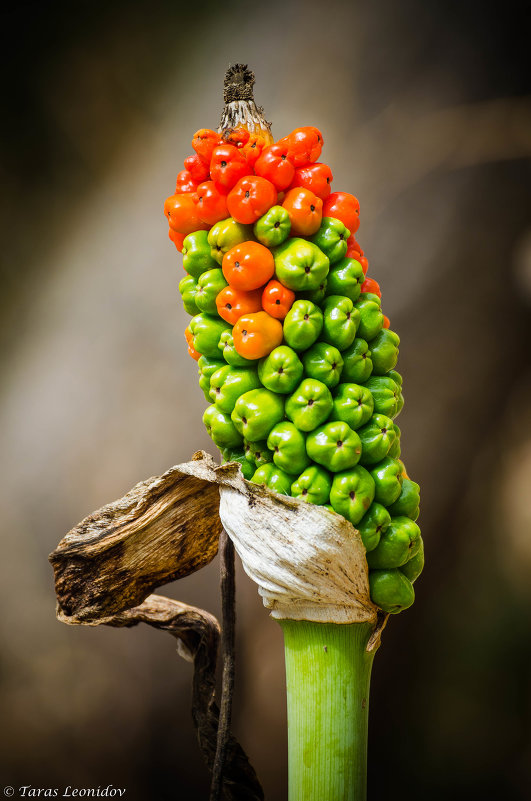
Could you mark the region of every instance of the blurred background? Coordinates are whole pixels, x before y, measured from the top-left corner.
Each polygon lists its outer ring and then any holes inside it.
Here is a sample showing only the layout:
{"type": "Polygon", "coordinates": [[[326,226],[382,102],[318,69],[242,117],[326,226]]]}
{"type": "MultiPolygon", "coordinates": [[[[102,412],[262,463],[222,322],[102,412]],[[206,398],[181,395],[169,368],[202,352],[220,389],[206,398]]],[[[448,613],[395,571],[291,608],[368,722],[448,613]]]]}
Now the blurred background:
{"type": "MultiPolygon", "coordinates": [[[[334,189],[353,192],[361,200],[360,242],[382,287],[385,311],[402,339],[399,369],[404,378],[406,404],[399,421],[408,473],[422,485],[421,522],[428,561],[411,610],[390,620],[372,675],[369,767],[371,799],[525,799],[531,786],[531,492],[531,323],[531,87],[524,3],[385,1],[374,3],[304,0],[183,4],[166,0],[72,3],[31,1],[1,11],[1,204],[3,285],[0,320],[2,375],[0,394],[1,484],[0,637],[1,785],[124,787],[130,801],[206,798],[208,782],[190,717],[192,667],[177,656],[172,638],[155,631],[70,628],[55,622],[53,575],[46,557],[65,533],[88,513],[202,448],[215,452],[201,425],[204,400],[182,338],[186,320],[177,289],[182,259],[168,239],[162,209],[198,127],[217,127],[222,105],[222,78],[228,63],[247,62],[256,71],[256,95],[278,138],[299,125],[317,125],[325,135],[323,157],[335,175],[334,189]]],[[[267,800],[284,801],[287,775],[283,648],[280,627],[270,619],[251,583],[238,566],[238,660],[234,726],[264,785],[267,800]]],[[[219,613],[217,560],[201,572],[161,590],[173,597],[219,613]]]]}

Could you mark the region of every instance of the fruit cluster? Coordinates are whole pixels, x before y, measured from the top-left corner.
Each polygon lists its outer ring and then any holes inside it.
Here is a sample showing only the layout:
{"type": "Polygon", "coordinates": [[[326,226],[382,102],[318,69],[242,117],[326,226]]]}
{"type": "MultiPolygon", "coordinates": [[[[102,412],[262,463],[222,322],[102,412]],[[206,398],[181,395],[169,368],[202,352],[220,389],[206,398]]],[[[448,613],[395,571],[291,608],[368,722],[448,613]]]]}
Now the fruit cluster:
{"type": "Polygon", "coordinates": [[[166,200],[164,210],[170,225],[170,237],[182,254],[186,274],[178,284],[186,310],[193,317],[185,333],[190,355],[198,361],[200,385],[210,405],[203,415],[204,424],[225,460],[238,460],[247,479],[329,509],[346,517],[358,529],[366,549],[372,601],[384,610],[395,614],[414,603],[413,583],[423,568],[423,545],[418,524],[419,486],[408,477],[400,457],[400,430],[393,421],[403,407],[402,378],[395,370],[399,341],[381,310],[381,293],[377,281],[366,277],[368,262],[354,236],[359,226],[359,203],[351,193],[331,192],[332,174],[328,165],[318,162],[324,139],[315,127],[302,127],[271,145],[266,132],[252,134],[240,127],[221,134],[205,129],[196,132],[192,144],[196,153],[183,161],[185,169],[178,174],[175,194],[166,200]]]}

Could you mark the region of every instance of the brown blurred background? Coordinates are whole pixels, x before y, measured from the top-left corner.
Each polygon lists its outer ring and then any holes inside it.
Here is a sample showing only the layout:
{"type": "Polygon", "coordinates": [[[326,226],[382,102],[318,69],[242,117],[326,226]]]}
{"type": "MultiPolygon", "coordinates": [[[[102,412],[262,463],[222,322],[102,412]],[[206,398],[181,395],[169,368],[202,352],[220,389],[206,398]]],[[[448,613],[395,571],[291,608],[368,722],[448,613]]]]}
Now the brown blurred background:
{"type": "MultiPolygon", "coordinates": [[[[530,326],[531,278],[531,88],[524,4],[406,0],[373,3],[303,0],[256,3],[95,2],[79,4],[26,2],[1,13],[2,107],[1,201],[3,282],[0,323],[2,370],[0,405],[2,534],[0,635],[1,785],[125,787],[130,801],[205,798],[208,784],[190,718],[191,667],[177,656],[172,639],[147,629],[119,630],[69,628],[55,622],[53,581],[47,556],[64,533],[88,513],[128,490],[134,483],[189,458],[198,447],[211,448],[200,419],[205,403],[183,341],[185,318],[177,291],[181,260],[168,238],[162,208],[196,129],[218,123],[223,72],[231,61],[248,62],[257,74],[256,94],[278,137],[305,123],[321,127],[336,188],[356,193],[362,204],[360,239],[384,294],[384,308],[402,339],[400,366],[407,403],[399,421],[407,470],[422,485],[422,525],[428,557],[413,609],[391,620],[376,659],[372,683],[369,770],[371,799],[525,799],[530,788],[531,413],[530,326]]],[[[286,734],[282,638],[249,580],[238,570],[238,670],[234,729],[250,754],[270,801],[286,799],[286,734]]],[[[165,589],[167,594],[219,614],[217,561],[203,571],[165,589]]]]}

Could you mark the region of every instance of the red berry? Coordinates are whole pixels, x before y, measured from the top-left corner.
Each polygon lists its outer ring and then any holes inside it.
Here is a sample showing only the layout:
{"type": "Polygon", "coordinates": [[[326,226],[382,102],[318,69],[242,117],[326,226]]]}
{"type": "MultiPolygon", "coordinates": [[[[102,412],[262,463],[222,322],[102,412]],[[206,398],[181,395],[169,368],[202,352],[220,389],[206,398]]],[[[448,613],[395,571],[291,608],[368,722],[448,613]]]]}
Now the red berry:
{"type": "Polygon", "coordinates": [[[228,283],[235,289],[247,292],[260,288],[270,280],[274,273],[275,267],[273,254],[268,248],[258,242],[247,241],[235,246],[225,253],[222,264],[223,275],[228,283]]]}
{"type": "Polygon", "coordinates": [[[257,160],[268,143],[268,141],[264,135],[261,132],[252,134],[247,142],[242,149],[242,152],[246,159],[250,168],[253,168],[257,160]]]}
{"type": "Polygon", "coordinates": [[[272,206],[277,203],[277,192],[272,183],[266,179],[259,176],[247,176],[240,179],[228,195],[227,202],[229,214],[238,222],[245,224],[252,224],[264,214],[272,206]]]}
{"type": "Polygon", "coordinates": [[[317,163],[297,168],[290,188],[301,186],[308,189],[324,201],[330,194],[333,177],[329,166],[323,163],[317,163]]]}
{"type": "Polygon", "coordinates": [[[225,130],[222,134],[222,141],[226,144],[231,144],[239,148],[243,147],[249,140],[251,135],[245,128],[238,127],[225,130]]]}
{"type": "Polygon", "coordinates": [[[205,230],[210,227],[199,218],[197,208],[194,200],[194,196],[189,194],[176,194],[166,199],[164,206],[164,212],[168,219],[169,224],[172,229],[177,232],[185,235],[201,229],[205,230]]]}
{"type": "Polygon", "coordinates": [[[200,157],[196,154],[192,156],[187,157],[184,161],[184,167],[191,175],[193,180],[197,185],[208,179],[209,175],[209,165],[202,161],[200,157]]]}
{"type": "Polygon", "coordinates": [[[323,138],[321,132],[316,128],[312,126],[308,126],[294,129],[285,140],[280,140],[283,144],[287,139],[287,143],[290,155],[290,159],[296,168],[315,162],[319,159],[323,144],[323,138]]]}
{"type": "Polygon", "coordinates": [[[198,185],[194,182],[190,173],[188,170],[183,170],[178,173],[176,183],[176,188],[175,193],[178,194],[195,192],[198,185]]]}
{"type": "Polygon", "coordinates": [[[369,293],[376,294],[381,299],[381,292],[379,284],[374,279],[370,278],[366,278],[361,287],[361,293],[369,293]]]}
{"type": "Polygon", "coordinates": [[[251,171],[247,162],[244,156],[238,148],[233,145],[227,144],[214,148],[210,165],[210,174],[218,189],[228,192],[239,180],[251,171]]]}
{"type": "Polygon", "coordinates": [[[288,156],[288,147],[284,144],[273,144],[262,151],[254,166],[255,173],[269,180],[275,186],[277,190],[284,190],[289,186],[293,179],[295,173],[295,169],[288,156]]]}
{"type": "Polygon", "coordinates": [[[269,281],[262,293],[261,299],[262,309],[275,318],[281,320],[285,318],[294,302],[296,297],[295,293],[291,290],[285,287],[278,281],[273,279],[269,281]]]}
{"type": "Polygon", "coordinates": [[[323,216],[338,218],[347,227],[352,235],[359,229],[359,202],[353,195],[343,192],[334,192],[324,201],[323,208],[323,216]]]}
{"type": "Polygon", "coordinates": [[[208,165],[211,159],[213,148],[222,143],[221,141],[220,135],[211,129],[201,129],[195,133],[192,142],[192,146],[200,158],[208,165]]]}
{"type": "Polygon", "coordinates": [[[197,198],[196,203],[199,217],[205,223],[209,225],[213,225],[218,222],[225,219],[229,216],[227,206],[226,195],[218,190],[213,181],[205,181],[197,187],[197,198]]]}

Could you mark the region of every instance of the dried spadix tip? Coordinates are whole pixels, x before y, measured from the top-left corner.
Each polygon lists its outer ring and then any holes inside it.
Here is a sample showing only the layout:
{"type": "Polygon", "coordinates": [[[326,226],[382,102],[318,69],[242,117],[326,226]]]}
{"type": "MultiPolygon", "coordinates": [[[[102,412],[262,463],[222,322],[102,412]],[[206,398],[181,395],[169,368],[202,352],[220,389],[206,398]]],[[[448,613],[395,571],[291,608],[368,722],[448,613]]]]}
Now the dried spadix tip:
{"type": "Polygon", "coordinates": [[[236,64],[229,67],[226,73],[224,81],[224,99],[225,103],[241,100],[254,100],[253,89],[255,81],[255,76],[253,72],[249,70],[247,65],[240,64],[236,64]]]}
{"type": "Polygon", "coordinates": [[[224,81],[224,98],[225,104],[218,129],[219,133],[236,128],[244,128],[252,134],[260,133],[269,145],[274,141],[271,132],[271,126],[264,117],[262,108],[257,106],[254,100],[253,90],[255,79],[254,73],[244,64],[236,64],[229,67],[226,73],[224,81]]]}

